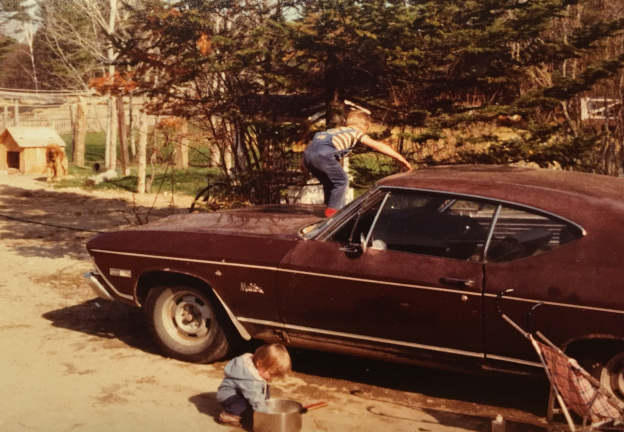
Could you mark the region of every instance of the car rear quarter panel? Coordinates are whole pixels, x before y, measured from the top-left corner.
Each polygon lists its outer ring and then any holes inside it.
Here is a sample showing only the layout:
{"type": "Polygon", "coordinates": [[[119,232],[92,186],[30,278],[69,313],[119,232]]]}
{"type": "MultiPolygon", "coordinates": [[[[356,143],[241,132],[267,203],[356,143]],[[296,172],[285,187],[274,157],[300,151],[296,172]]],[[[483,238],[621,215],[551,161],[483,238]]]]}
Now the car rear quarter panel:
{"type": "Polygon", "coordinates": [[[586,220],[587,234],[575,241],[543,254],[511,262],[486,264],[486,292],[484,308],[484,322],[486,351],[495,352],[506,357],[527,358],[527,353],[532,351],[525,340],[509,326],[503,325],[500,316],[496,313],[495,294],[507,289],[514,289],[502,301],[503,311],[522,327],[530,331],[539,330],[560,347],[566,347],[576,341],[595,338],[624,340],[624,243],[620,240],[624,231],[624,220],[615,214],[603,212],[604,219],[596,213],[594,222],[586,220]],[[534,310],[528,323],[527,320],[529,309],[539,303],[543,303],[534,310]],[[508,343],[516,339],[518,343],[508,343]]]}

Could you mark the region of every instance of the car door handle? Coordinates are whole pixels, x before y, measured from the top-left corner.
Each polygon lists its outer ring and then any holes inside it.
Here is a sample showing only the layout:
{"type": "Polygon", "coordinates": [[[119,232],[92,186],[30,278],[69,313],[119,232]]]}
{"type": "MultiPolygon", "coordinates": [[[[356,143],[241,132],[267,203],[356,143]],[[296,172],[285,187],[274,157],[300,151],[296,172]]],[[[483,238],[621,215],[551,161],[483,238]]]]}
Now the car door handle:
{"type": "Polygon", "coordinates": [[[475,285],[475,280],[471,279],[464,279],[452,278],[442,277],[440,280],[441,283],[448,285],[463,287],[468,288],[473,288],[475,285]]]}

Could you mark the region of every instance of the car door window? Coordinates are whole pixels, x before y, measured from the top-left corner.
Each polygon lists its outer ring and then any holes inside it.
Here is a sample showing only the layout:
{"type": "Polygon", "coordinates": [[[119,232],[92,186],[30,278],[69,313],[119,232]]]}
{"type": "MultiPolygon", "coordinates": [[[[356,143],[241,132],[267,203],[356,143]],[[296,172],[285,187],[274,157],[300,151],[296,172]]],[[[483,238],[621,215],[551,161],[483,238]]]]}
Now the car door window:
{"type": "Polygon", "coordinates": [[[409,191],[393,191],[381,210],[371,236],[370,247],[374,248],[429,255],[455,259],[481,261],[489,227],[494,211],[494,205],[451,196],[409,191]]]}
{"type": "Polygon", "coordinates": [[[558,247],[582,237],[583,231],[579,227],[550,215],[543,215],[523,209],[506,206],[501,206],[494,228],[486,258],[488,262],[506,262],[540,254],[558,247]]]}
{"type": "Polygon", "coordinates": [[[392,190],[385,199],[380,199],[366,211],[346,223],[330,240],[346,243],[350,240],[357,242],[361,237],[368,238],[368,247],[375,249],[389,250],[458,259],[478,261],[482,259],[488,231],[495,209],[495,205],[452,196],[414,191],[392,190]]]}
{"type": "Polygon", "coordinates": [[[361,236],[367,237],[372,225],[379,210],[380,206],[383,202],[384,195],[379,195],[375,200],[370,202],[365,206],[363,205],[361,210],[355,214],[337,231],[332,235],[329,240],[339,242],[343,244],[352,243],[359,243],[361,236]]]}

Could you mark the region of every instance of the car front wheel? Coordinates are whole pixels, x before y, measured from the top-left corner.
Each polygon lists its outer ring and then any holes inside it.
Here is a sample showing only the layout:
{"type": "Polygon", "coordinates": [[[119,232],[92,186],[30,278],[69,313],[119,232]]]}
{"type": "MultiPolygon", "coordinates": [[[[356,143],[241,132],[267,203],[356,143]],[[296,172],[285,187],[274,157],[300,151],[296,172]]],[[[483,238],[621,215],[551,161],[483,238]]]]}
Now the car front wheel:
{"type": "Polygon", "coordinates": [[[179,286],[157,286],[150,290],[146,300],[145,307],[148,328],[155,341],[165,355],[184,361],[199,363],[206,363],[215,361],[225,356],[228,350],[228,343],[224,329],[218,321],[218,312],[208,296],[201,290],[193,287],[179,286]]]}

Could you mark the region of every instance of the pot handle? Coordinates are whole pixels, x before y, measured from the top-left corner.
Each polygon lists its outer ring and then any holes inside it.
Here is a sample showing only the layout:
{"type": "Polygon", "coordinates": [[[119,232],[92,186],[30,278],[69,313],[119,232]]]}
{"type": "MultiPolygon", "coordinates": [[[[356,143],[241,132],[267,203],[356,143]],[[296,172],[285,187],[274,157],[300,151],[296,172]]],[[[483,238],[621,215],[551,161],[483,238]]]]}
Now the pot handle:
{"type": "Polygon", "coordinates": [[[321,401],[315,403],[309,404],[305,406],[300,410],[302,414],[306,413],[311,410],[320,408],[324,407],[328,405],[328,401],[321,401]]]}

